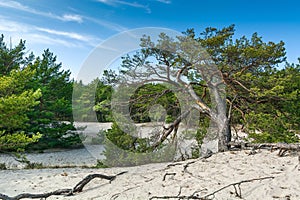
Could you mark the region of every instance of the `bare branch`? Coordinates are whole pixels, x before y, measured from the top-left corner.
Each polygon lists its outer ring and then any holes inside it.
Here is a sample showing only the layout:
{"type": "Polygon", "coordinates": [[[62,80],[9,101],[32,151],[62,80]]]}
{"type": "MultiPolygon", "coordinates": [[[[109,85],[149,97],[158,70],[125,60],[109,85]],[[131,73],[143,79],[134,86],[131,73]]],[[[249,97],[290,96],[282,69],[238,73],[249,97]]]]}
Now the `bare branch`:
{"type": "Polygon", "coordinates": [[[187,117],[190,112],[190,110],[185,111],[183,114],[182,114],[171,124],[167,127],[164,127],[164,130],[162,135],[160,139],[148,148],[151,150],[154,150],[155,149],[166,140],[169,135],[174,131],[172,130],[175,130],[178,125],[179,127],[180,122],[186,117],[187,117]]]}
{"type": "Polygon", "coordinates": [[[116,175],[110,176],[102,174],[91,174],[87,176],[77,184],[76,185],[75,187],[68,189],[60,189],[50,192],[39,194],[23,193],[13,197],[10,197],[4,194],[1,194],[0,192],[0,199],[5,200],[17,200],[26,198],[35,199],[40,199],[45,198],[45,199],[51,196],[63,195],[68,196],[75,195],[73,194],[82,192],[83,189],[86,184],[87,184],[92,180],[96,178],[99,178],[108,180],[111,182],[116,179],[116,177],[126,173],[128,172],[126,171],[119,173],[116,175]]]}
{"type": "Polygon", "coordinates": [[[263,149],[269,149],[274,150],[278,149],[280,150],[278,155],[281,156],[283,156],[285,152],[285,151],[282,150],[298,151],[299,153],[300,149],[300,143],[291,144],[281,143],[263,143],[259,144],[255,143],[249,143],[237,142],[239,143],[233,142],[229,142],[228,145],[234,146],[235,148],[248,149],[246,148],[263,149]]]}
{"type": "Polygon", "coordinates": [[[237,196],[241,198],[242,197],[241,192],[240,186],[242,183],[246,183],[255,181],[259,181],[269,179],[273,179],[276,177],[263,177],[261,178],[257,178],[246,180],[241,181],[229,184],[213,192],[201,197],[197,193],[201,192],[203,190],[198,190],[193,193],[192,195],[172,196],[152,196],[150,199],[150,200],[155,199],[192,199],[198,199],[203,200],[207,199],[212,196],[213,196],[217,193],[231,186],[232,186],[235,188],[235,192],[237,196]],[[237,186],[238,188],[238,189],[236,188],[237,186]]]}
{"type": "Polygon", "coordinates": [[[167,176],[175,176],[177,174],[175,173],[167,173],[163,176],[163,180],[161,181],[165,181],[167,176]]]}
{"type": "Polygon", "coordinates": [[[244,89],[250,93],[254,93],[253,92],[249,90],[251,89],[249,89],[240,82],[234,79],[231,80],[239,85],[244,89]]]}
{"type": "MultiPolygon", "coordinates": [[[[206,199],[211,196],[212,196],[217,193],[231,186],[234,186],[236,193],[237,196],[241,198],[242,197],[241,195],[241,191],[238,192],[236,188],[236,186],[240,187],[240,184],[245,183],[261,180],[269,179],[273,179],[276,177],[263,177],[261,178],[257,178],[246,180],[241,181],[229,184],[213,192],[202,197],[200,198],[202,199],[206,199]]],[[[240,191],[240,188],[239,189],[240,191]]]]}

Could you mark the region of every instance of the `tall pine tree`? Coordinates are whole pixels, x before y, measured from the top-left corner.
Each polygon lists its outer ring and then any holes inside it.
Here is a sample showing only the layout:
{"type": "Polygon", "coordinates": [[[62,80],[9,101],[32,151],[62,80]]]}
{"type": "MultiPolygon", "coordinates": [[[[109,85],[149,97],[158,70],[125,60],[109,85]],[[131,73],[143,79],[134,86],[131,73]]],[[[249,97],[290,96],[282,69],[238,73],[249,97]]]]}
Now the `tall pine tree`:
{"type": "Polygon", "coordinates": [[[62,70],[62,63],[57,63],[57,57],[48,49],[44,51],[41,57],[37,57],[34,62],[29,66],[36,71],[35,75],[27,87],[35,89],[38,88],[42,91],[43,96],[39,99],[39,103],[32,112],[29,113],[30,120],[30,130],[34,132],[41,132],[43,136],[40,141],[41,148],[64,147],[80,143],[80,139],[77,134],[73,134],[68,130],[75,130],[73,124],[65,123],[63,121],[72,122],[72,90],[73,80],[70,79],[71,72],[68,70],[62,70]],[[64,137],[67,133],[69,137],[64,137]]]}

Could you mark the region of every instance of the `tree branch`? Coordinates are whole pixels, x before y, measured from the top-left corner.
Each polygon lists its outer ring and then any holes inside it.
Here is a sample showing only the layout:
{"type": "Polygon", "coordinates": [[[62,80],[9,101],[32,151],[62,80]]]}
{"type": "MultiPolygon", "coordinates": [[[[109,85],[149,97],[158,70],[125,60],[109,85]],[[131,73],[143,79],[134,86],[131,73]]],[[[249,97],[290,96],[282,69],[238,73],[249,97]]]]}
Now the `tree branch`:
{"type": "Polygon", "coordinates": [[[17,200],[26,198],[35,199],[47,198],[51,196],[58,195],[72,196],[73,195],[76,193],[81,193],[85,185],[89,183],[92,180],[96,178],[99,178],[109,180],[109,182],[111,182],[116,179],[117,176],[127,173],[127,171],[123,171],[125,172],[118,173],[117,175],[110,176],[102,174],[91,174],[87,176],[77,184],[76,185],[75,187],[68,189],[60,189],[50,192],[39,194],[23,193],[13,197],[10,197],[4,194],[1,194],[0,192],[0,199],[5,200],[17,200]]]}
{"type": "Polygon", "coordinates": [[[167,127],[164,127],[164,130],[162,135],[160,139],[148,148],[151,150],[154,150],[155,149],[166,140],[166,139],[172,132],[178,125],[179,127],[179,125],[183,118],[187,117],[190,112],[190,110],[185,111],[183,114],[182,114],[171,124],[167,127]]]}
{"type": "Polygon", "coordinates": [[[263,177],[261,178],[257,178],[246,180],[241,181],[229,184],[213,192],[201,197],[197,193],[201,192],[201,190],[199,190],[195,191],[192,195],[186,195],[178,196],[180,195],[174,196],[152,196],[150,199],[150,200],[155,199],[192,199],[196,199],[205,200],[209,198],[210,196],[214,196],[217,193],[231,186],[232,186],[235,188],[235,192],[238,197],[242,198],[240,186],[242,183],[246,183],[261,180],[269,179],[273,179],[276,177],[263,177]],[[236,187],[236,185],[239,189],[239,191],[236,187]]]}
{"type": "Polygon", "coordinates": [[[231,186],[234,186],[236,194],[238,197],[242,198],[240,187],[241,184],[243,183],[254,182],[252,181],[262,180],[269,179],[273,179],[276,177],[264,177],[260,178],[256,178],[247,180],[245,180],[238,182],[232,183],[221,188],[213,192],[202,197],[201,199],[206,199],[211,196],[212,196],[217,193],[231,186]],[[237,191],[236,186],[238,186],[239,188],[239,192],[237,191]]]}
{"type": "Polygon", "coordinates": [[[300,143],[289,144],[285,143],[263,143],[259,144],[255,143],[251,143],[235,142],[229,142],[228,145],[233,146],[236,148],[245,149],[249,148],[260,149],[269,149],[274,150],[278,149],[280,150],[278,154],[280,156],[284,156],[287,150],[288,151],[295,151],[299,152],[300,150],[300,143]]]}

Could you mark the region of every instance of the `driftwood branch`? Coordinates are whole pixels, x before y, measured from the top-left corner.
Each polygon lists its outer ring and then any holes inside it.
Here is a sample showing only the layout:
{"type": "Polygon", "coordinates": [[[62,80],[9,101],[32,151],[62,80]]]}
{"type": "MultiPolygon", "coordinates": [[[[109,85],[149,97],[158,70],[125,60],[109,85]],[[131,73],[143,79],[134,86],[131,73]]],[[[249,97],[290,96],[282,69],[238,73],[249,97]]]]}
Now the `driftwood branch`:
{"type": "Polygon", "coordinates": [[[275,150],[279,150],[278,156],[284,156],[287,151],[296,151],[300,152],[300,143],[291,144],[283,143],[262,143],[258,144],[254,143],[232,142],[227,143],[232,147],[236,148],[245,149],[250,149],[248,148],[257,149],[264,149],[275,150]]]}
{"type": "Polygon", "coordinates": [[[203,199],[207,199],[209,197],[213,196],[217,193],[231,186],[233,186],[235,190],[235,192],[237,196],[238,197],[242,198],[240,186],[242,183],[246,183],[260,180],[270,179],[274,179],[276,177],[263,177],[261,178],[257,178],[246,180],[241,181],[229,184],[209,194],[208,194],[201,198],[203,199]],[[238,191],[236,187],[240,188],[239,189],[239,191],[238,191]]]}
{"type": "Polygon", "coordinates": [[[17,200],[26,198],[35,199],[47,198],[51,196],[58,195],[71,196],[75,194],[75,193],[79,193],[82,192],[83,188],[92,180],[96,178],[99,178],[108,180],[111,182],[116,179],[116,177],[125,173],[127,173],[126,171],[118,174],[117,175],[109,176],[102,174],[91,174],[87,176],[78,183],[75,187],[67,189],[60,189],[50,192],[39,194],[23,193],[13,197],[10,197],[4,194],[1,194],[0,192],[0,199],[5,200],[17,200]]]}
{"type": "MultiPolygon", "coordinates": [[[[270,179],[274,179],[276,177],[264,177],[260,178],[257,178],[246,180],[241,181],[229,184],[215,191],[204,196],[200,196],[198,193],[204,190],[199,190],[195,191],[192,195],[186,195],[168,196],[152,196],[150,199],[150,200],[155,199],[172,199],[170,198],[177,199],[194,199],[207,200],[211,197],[215,195],[217,193],[231,186],[233,186],[234,187],[236,196],[242,198],[240,185],[243,183],[245,183],[262,180],[270,179]]],[[[179,195],[181,193],[180,191],[179,195]]]]}

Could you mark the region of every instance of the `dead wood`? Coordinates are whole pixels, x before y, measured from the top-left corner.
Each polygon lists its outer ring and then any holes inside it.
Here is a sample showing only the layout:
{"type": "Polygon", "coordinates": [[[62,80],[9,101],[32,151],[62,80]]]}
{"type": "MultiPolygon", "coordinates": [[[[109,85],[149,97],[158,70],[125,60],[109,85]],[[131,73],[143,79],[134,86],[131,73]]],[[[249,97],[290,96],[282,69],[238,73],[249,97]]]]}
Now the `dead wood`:
{"type": "Polygon", "coordinates": [[[125,173],[127,173],[127,171],[119,173],[116,175],[110,176],[102,174],[91,174],[87,176],[79,182],[77,183],[75,187],[67,189],[60,189],[50,192],[39,194],[23,193],[13,197],[10,197],[4,194],[1,194],[0,192],[0,199],[5,200],[17,200],[27,198],[33,199],[37,199],[48,198],[48,197],[56,195],[56,196],[60,195],[69,196],[75,195],[73,194],[82,192],[83,188],[92,180],[96,178],[99,178],[109,180],[109,182],[111,182],[116,179],[116,177],[125,173]]]}
{"type": "Polygon", "coordinates": [[[163,176],[163,180],[161,181],[165,181],[167,176],[175,176],[177,174],[175,173],[167,173],[163,176]]]}
{"type": "Polygon", "coordinates": [[[251,150],[260,149],[268,149],[272,151],[275,150],[279,150],[278,156],[283,156],[285,155],[287,151],[300,151],[300,143],[289,144],[285,143],[252,143],[234,142],[229,142],[228,145],[232,147],[230,148],[247,149],[253,149],[251,150]]]}
{"type": "Polygon", "coordinates": [[[209,199],[207,198],[213,196],[217,193],[231,186],[233,186],[234,187],[236,196],[242,198],[241,190],[240,186],[242,183],[246,183],[260,180],[270,179],[274,179],[276,177],[264,177],[260,178],[257,178],[245,180],[229,184],[213,192],[202,197],[204,199],[209,199]]]}
{"type": "MultiPolygon", "coordinates": [[[[195,191],[192,195],[186,195],[168,196],[152,196],[150,199],[150,200],[155,199],[194,199],[207,200],[212,198],[210,197],[214,197],[215,194],[231,186],[233,186],[234,187],[236,196],[242,198],[241,190],[240,186],[242,183],[246,183],[256,181],[268,179],[273,179],[276,177],[263,177],[261,178],[257,178],[246,180],[241,181],[229,184],[215,191],[204,196],[199,196],[201,195],[197,194],[203,190],[199,190],[195,191]]],[[[181,192],[180,190],[180,192],[179,195],[181,192]]]]}

